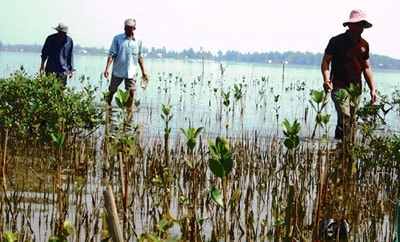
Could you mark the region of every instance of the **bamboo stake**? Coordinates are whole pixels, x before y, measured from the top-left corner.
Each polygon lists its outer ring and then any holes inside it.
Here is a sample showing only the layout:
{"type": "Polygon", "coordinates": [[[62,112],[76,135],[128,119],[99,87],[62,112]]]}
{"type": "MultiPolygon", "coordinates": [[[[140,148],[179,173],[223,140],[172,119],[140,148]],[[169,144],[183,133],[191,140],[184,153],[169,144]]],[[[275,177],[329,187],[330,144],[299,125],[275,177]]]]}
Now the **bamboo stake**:
{"type": "Polygon", "coordinates": [[[119,242],[124,242],[123,237],[121,229],[119,223],[118,215],[114,197],[111,185],[107,185],[106,190],[103,191],[104,200],[104,204],[106,211],[106,220],[108,225],[110,236],[111,234],[112,241],[119,242]]]}

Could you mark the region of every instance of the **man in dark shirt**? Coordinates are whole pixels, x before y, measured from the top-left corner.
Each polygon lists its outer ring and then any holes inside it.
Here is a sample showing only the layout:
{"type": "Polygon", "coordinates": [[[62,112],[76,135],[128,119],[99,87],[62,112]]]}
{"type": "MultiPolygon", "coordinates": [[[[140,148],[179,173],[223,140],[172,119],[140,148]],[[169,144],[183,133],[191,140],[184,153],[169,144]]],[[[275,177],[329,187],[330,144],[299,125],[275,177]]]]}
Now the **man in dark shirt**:
{"type": "Polygon", "coordinates": [[[56,27],[53,28],[58,32],[48,36],[46,40],[42,49],[41,60],[40,72],[47,75],[51,73],[55,73],[65,86],[67,83],[67,77],[72,78],[74,70],[73,45],[73,41],[71,37],[67,35],[68,31],[68,27],[65,23],[61,23],[56,27]]]}
{"type": "MultiPolygon", "coordinates": [[[[349,89],[351,83],[359,87],[358,105],[361,96],[362,84],[362,74],[370,90],[371,102],[375,102],[377,98],[372,72],[369,59],[369,43],[360,36],[365,28],[369,28],[373,25],[366,20],[366,15],[360,10],[353,10],[350,14],[349,20],[343,23],[343,26],[349,26],[346,32],[331,38],[325,51],[321,65],[321,70],[324,81],[323,85],[325,92],[333,91],[331,97],[334,102],[337,113],[337,123],[335,131],[335,139],[343,139],[343,130],[348,131],[350,119],[350,114],[355,112],[350,112],[351,105],[350,104],[349,89]],[[342,91],[348,96],[344,101],[340,99],[338,95],[342,91]]],[[[358,110],[356,105],[355,109],[358,110]]]]}

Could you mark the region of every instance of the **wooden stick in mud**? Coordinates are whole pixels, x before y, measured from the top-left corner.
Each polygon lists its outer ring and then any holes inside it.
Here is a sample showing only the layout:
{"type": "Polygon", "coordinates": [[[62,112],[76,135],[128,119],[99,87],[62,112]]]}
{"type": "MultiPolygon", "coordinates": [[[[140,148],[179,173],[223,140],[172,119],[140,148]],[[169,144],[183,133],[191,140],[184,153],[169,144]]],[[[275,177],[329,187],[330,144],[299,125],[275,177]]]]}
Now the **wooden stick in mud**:
{"type": "Polygon", "coordinates": [[[107,214],[106,218],[109,230],[110,236],[111,234],[112,241],[119,242],[124,242],[123,237],[121,229],[119,223],[118,215],[114,197],[111,185],[107,185],[106,190],[103,191],[104,201],[104,205],[107,212],[107,214]]]}

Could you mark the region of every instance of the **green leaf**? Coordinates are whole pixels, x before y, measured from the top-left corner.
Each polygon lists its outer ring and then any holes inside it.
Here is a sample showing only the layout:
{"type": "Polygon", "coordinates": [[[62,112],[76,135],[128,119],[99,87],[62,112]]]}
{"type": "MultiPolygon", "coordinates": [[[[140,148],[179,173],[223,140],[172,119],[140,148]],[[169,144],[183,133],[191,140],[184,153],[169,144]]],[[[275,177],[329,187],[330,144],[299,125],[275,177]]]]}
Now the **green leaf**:
{"type": "Polygon", "coordinates": [[[314,103],[310,100],[309,101],[310,105],[311,105],[313,110],[316,112],[318,112],[318,110],[314,103]]]}
{"type": "Polygon", "coordinates": [[[284,135],[289,137],[291,132],[291,126],[288,120],[286,118],[282,123],[282,128],[284,135]]]}
{"type": "Polygon", "coordinates": [[[172,106],[170,105],[166,105],[162,104],[162,111],[164,114],[164,115],[168,116],[170,113],[172,106]]]}
{"type": "Polygon", "coordinates": [[[328,143],[328,136],[325,134],[323,134],[322,137],[322,141],[326,143],[328,143]]]}
{"type": "Polygon", "coordinates": [[[186,143],[189,149],[192,150],[193,150],[196,145],[196,139],[198,135],[202,131],[203,127],[198,128],[197,131],[194,127],[190,127],[190,125],[187,130],[185,130],[182,128],[180,128],[181,132],[184,134],[187,139],[187,141],[186,143]]]}
{"type": "Polygon", "coordinates": [[[200,127],[196,130],[195,135],[196,138],[201,132],[204,128],[205,127],[200,127]]]}
{"type": "Polygon", "coordinates": [[[214,143],[210,141],[209,144],[209,149],[211,157],[209,160],[209,167],[212,172],[217,176],[221,178],[228,175],[229,174],[233,167],[233,161],[231,157],[231,153],[230,149],[229,142],[224,139],[220,137],[217,137],[215,143],[214,143]]]}
{"type": "Polygon", "coordinates": [[[132,157],[134,157],[136,149],[136,141],[135,137],[130,137],[126,139],[126,142],[129,147],[129,155],[132,157]]]}
{"type": "Polygon", "coordinates": [[[350,97],[355,98],[357,98],[360,94],[360,90],[359,86],[356,85],[352,83],[350,83],[349,89],[348,89],[350,97]]]}
{"type": "Polygon", "coordinates": [[[128,108],[131,99],[130,95],[130,91],[128,90],[125,91],[118,89],[116,97],[116,102],[119,108],[124,109],[128,108]]]}
{"type": "Polygon", "coordinates": [[[52,133],[51,136],[54,144],[56,148],[60,148],[64,145],[65,141],[65,135],[64,133],[60,134],[58,134],[52,133]]]}
{"type": "Polygon", "coordinates": [[[190,138],[188,134],[187,134],[185,129],[181,128],[180,127],[181,132],[185,135],[185,137],[189,139],[190,138]]]}
{"type": "Polygon", "coordinates": [[[211,190],[211,197],[213,202],[220,207],[225,210],[225,208],[222,197],[218,189],[214,187],[212,187],[211,190]]]}
{"type": "Polygon", "coordinates": [[[286,148],[291,149],[295,149],[299,144],[299,137],[297,136],[294,137],[285,139],[284,144],[286,148]]]}
{"type": "Polygon", "coordinates": [[[219,158],[219,154],[217,153],[219,153],[215,144],[211,141],[209,141],[208,144],[209,149],[211,157],[215,158],[219,158]]]}
{"type": "Polygon", "coordinates": [[[5,242],[14,242],[18,241],[18,235],[17,235],[10,231],[5,231],[3,235],[3,237],[2,241],[5,242]]]}
{"type": "Polygon", "coordinates": [[[186,164],[190,167],[188,168],[193,168],[194,167],[192,162],[188,159],[185,159],[186,164]]]}
{"type": "Polygon", "coordinates": [[[75,233],[75,227],[68,221],[64,221],[63,232],[65,234],[68,236],[69,236],[75,233]]]}
{"type": "Polygon", "coordinates": [[[322,116],[319,112],[316,116],[316,122],[317,124],[321,124],[322,122],[322,116]]]}
{"type": "Polygon", "coordinates": [[[286,138],[288,139],[285,139],[284,143],[285,147],[289,149],[293,149],[294,147],[294,145],[291,139],[290,138],[286,138]]]}
{"type": "Polygon", "coordinates": [[[209,159],[209,167],[213,174],[217,176],[218,177],[223,178],[225,175],[225,169],[221,163],[217,160],[215,159],[210,158],[212,159],[209,159]]]}
{"type": "Polygon", "coordinates": [[[322,103],[324,101],[325,97],[325,95],[326,95],[324,90],[320,91],[315,90],[311,90],[311,94],[313,101],[317,103],[318,104],[322,103]]]}
{"type": "Polygon", "coordinates": [[[337,93],[337,97],[340,102],[344,102],[348,97],[348,96],[345,91],[341,90],[340,89],[337,93]]]}
{"type": "Polygon", "coordinates": [[[292,133],[292,135],[296,135],[300,132],[301,128],[301,125],[296,119],[293,124],[292,133]]]}
{"type": "Polygon", "coordinates": [[[187,145],[190,150],[193,150],[196,145],[196,139],[194,138],[189,138],[187,142],[187,145]]]}
{"type": "Polygon", "coordinates": [[[157,226],[161,231],[165,231],[169,229],[173,226],[173,222],[170,221],[166,219],[164,219],[160,220],[157,224],[157,226]]]}
{"type": "Polygon", "coordinates": [[[325,125],[326,124],[329,122],[331,115],[329,114],[326,114],[322,115],[322,121],[325,125]]]}
{"type": "Polygon", "coordinates": [[[230,153],[229,155],[226,155],[222,158],[224,158],[223,161],[224,172],[225,174],[223,175],[227,176],[231,171],[233,167],[233,161],[230,157],[230,153]]]}

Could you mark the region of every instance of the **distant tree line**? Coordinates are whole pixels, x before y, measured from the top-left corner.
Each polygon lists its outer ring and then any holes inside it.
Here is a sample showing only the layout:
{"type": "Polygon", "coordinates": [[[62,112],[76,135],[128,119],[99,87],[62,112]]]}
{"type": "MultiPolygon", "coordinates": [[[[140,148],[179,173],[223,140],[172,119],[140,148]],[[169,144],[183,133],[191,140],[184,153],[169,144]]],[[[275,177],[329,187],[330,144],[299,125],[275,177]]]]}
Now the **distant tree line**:
{"type": "MultiPolygon", "coordinates": [[[[285,62],[294,65],[304,65],[319,66],[322,59],[322,53],[318,53],[293,51],[279,52],[275,51],[267,52],[251,52],[244,53],[233,50],[229,50],[225,52],[218,51],[216,55],[204,50],[194,50],[193,48],[185,49],[181,51],[169,50],[166,47],[160,48],[151,47],[153,48],[144,48],[143,51],[147,56],[149,58],[161,58],[182,59],[215,60],[213,61],[234,62],[259,63],[266,63],[281,64],[285,62]]],[[[387,56],[375,54],[371,54],[371,64],[373,68],[400,70],[400,60],[392,58],[387,56]]],[[[35,45],[24,45],[20,44],[12,45],[3,45],[0,40],[0,51],[9,51],[40,52],[43,45],[33,44],[35,45]]],[[[108,50],[104,48],[92,47],[83,47],[79,45],[75,45],[75,54],[98,55],[107,55],[108,50]]]]}

